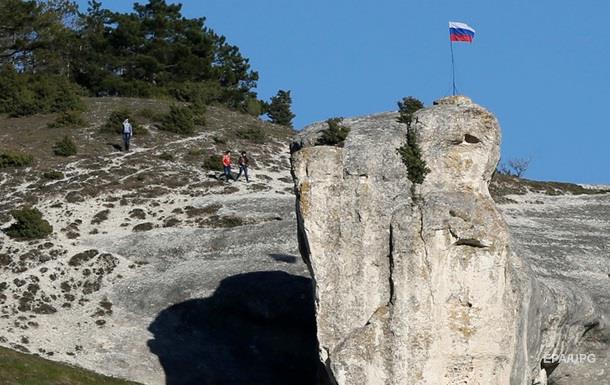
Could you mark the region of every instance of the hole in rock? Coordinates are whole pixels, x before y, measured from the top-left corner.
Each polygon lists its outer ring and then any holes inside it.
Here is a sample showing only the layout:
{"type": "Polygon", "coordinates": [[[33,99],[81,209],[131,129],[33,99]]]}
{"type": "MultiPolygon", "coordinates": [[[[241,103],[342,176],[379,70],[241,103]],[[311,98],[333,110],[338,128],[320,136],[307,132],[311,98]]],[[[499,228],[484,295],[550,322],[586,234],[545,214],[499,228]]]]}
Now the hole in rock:
{"type": "Polygon", "coordinates": [[[468,134],[466,134],[464,138],[464,141],[468,143],[474,144],[476,143],[480,143],[480,140],[476,137],[472,135],[468,134]]]}

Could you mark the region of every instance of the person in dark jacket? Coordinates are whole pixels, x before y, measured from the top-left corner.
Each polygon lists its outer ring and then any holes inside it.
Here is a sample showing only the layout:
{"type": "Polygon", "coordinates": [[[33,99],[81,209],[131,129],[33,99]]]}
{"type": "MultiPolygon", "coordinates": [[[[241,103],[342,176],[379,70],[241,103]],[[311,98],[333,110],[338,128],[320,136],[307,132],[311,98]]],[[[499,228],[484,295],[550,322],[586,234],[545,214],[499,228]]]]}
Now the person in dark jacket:
{"type": "Polygon", "coordinates": [[[243,171],[247,184],[249,181],[248,172],[249,160],[245,151],[242,151],[240,157],[238,161],[239,168],[239,172],[235,180],[238,180],[242,173],[243,171]]]}

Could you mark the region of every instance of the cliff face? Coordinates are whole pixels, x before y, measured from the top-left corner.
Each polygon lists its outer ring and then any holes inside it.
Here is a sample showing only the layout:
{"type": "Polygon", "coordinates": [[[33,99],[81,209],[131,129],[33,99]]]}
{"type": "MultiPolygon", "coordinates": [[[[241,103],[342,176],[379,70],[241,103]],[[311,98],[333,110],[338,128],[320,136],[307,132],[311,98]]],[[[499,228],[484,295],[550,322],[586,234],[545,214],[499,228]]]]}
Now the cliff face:
{"type": "Polygon", "coordinates": [[[604,319],[587,295],[566,284],[543,282],[536,277],[523,257],[514,253],[508,228],[488,192],[488,186],[499,157],[500,129],[494,116],[465,97],[449,97],[437,101],[434,107],[417,112],[412,126],[430,171],[423,184],[412,186],[397,150],[406,140],[407,126],[396,122],[397,114],[384,114],[344,121],[352,129],[344,147],[311,146],[323,125],[314,126],[302,133],[293,147],[293,172],[297,189],[297,208],[300,248],[315,283],[316,313],[321,358],[335,384],[515,384],[547,383],[547,375],[557,365],[540,364],[545,355],[570,352],[588,329],[602,328],[604,319]]]}

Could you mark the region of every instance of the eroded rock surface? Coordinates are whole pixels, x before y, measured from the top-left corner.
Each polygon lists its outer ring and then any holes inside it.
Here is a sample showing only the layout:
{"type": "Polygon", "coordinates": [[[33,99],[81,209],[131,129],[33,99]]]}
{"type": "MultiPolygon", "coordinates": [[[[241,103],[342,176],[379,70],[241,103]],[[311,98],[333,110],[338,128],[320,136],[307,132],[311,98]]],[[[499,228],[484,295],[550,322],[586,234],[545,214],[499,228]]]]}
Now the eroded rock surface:
{"type": "Polygon", "coordinates": [[[343,147],[313,146],[324,124],[314,125],[300,135],[293,146],[293,171],[296,185],[300,249],[315,282],[316,315],[321,358],[326,366],[332,384],[545,384],[556,364],[540,364],[546,356],[572,352],[588,331],[606,331],[605,314],[588,293],[570,282],[539,279],[523,255],[515,253],[508,228],[488,192],[488,186],[499,157],[500,129],[494,116],[465,97],[450,97],[439,100],[435,106],[416,113],[413,125],[423,156],[431,171],[422,185],[412,186],[397,150],[406,140],[407,126],[397,122],[397,114],[383,114],[343,121],[352,129],[343,147]]]}

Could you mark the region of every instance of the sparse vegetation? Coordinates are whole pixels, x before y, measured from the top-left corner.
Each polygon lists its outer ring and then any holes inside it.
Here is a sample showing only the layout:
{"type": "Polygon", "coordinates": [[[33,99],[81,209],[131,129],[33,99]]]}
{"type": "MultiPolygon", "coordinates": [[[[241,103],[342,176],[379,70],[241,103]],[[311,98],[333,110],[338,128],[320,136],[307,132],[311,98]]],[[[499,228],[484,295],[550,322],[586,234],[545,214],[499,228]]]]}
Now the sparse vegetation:
{"type": "Polygon", "coordinates": [[[9,151],[0,151],[0,169],[4,168],[15,167],[26,167],[32,165],[33,161],[33,157],[29,154],[9,151]]]}
{"type": "Polygon", "coordinates": [[[22,240],[38,239],[46,237],[52,233],[53,229],[49,222],[43,219],[43,215],[38,209],[27,207],[24,208],[11,211],[11,213],[16,222],[11,225],[5,232],[10,237],[22,240]]]}
{"type": "Polygon", "coordinates": [[[164,116],[164,114],[154,110],[151,108],[143,108],[137,111],[137,116],[147,121],[154,122],[160,122],[164,116]]]}
{"type": "Polygon", "coordinates": [[[263,114],[266,106],[265,103],[259,100],[254,97],[247,97],[243,105],[242,111],[250,115],[257,117],[263,114]]]}
{"type": "Polygon", "coordinates": [[[162,119],[160,129],[166,131],[168,131],[180,134],[191,134],[195,132],[195,127],[193,111],[190,107],[182,107],[174,105],[170,107],[170,111],[162,119]]]}
{"type": "Polygon", "coordinates": [[[527,192],[538,193],[548,195],[564,195],[568,194],[579,195],[607,194],[609,190],[603,189],[585,188],[577,184],[569,183],[542,181],[535,181],[503,174],[496,172],[493,176],[489,188],[490,192],[495,201],[501,204],[506,195],[521,195],[529,193],[527,192]]]}
{"type": "Polygon", "coordinates": [[[142,127],[134,117],[135,114],[127,108],[112,111],[105,123],[101,128],[102,132],[117,134],[122,134],[123,123],[125,119],[129,119],[129,121],[132,126],[133,131],[134,135],[144,135],[148,133],[148,132],[143,126],[142,127]]]}
{"type": "Polygon", "coordinates": [[[146,223],[142,223],[137,225],[133,227],[132,231],[137,232],[143,232],[152,230],[154,227],[153,223],[147,222],[146,223]]]}
{"type": "Polygon", "coordinates": [[[517,178],[521,178],[525,173],[528,169],[532,159],[526,158],[518,158],[514,159],[508,160],[508,164],[502,162],[498,167],[496,171],[500,174],[517,177],[517,178]]]}
{"type": "Polygon", "coordinates": [[[222,161],[222,156],[220,155],[212,155],[210,156],[204,160],[203,164],[203,168],[208,170],[215,171],[221,171],[223,170],[222,161]]]}
{"type": "Polygon", "coordinates": [[[226,144],[227,142],[226,138],[218,136],[214,136],[212,139],[215,144],[226,144]]]}
{"type": "Polygon", "coordinates": [[[87,124],[83,118],[81,111],[71,110],[60,113],[56,119],[52,122],[48,124],[48,128],[76,128],[86,126],[87,124]]]}
{"type": "Polygon", "coordinates": [[[340,117],[337,117],[326,120],[328,128],[322,131],[321,137],[317,140],[317,145],[326,145],[342,147],[344,146],[344,143],[350,131],[350,128],[341,124],[344,119],[340,117]]]}
{"type": "Polygon", "coordinates": [[[234,136],[239,139],[249,141],[253,143],[260,144],[264,144],[267,140],[267,136],[265,132],[261,128],[257,127],[246,127],[242,128],[234,130],[234,136]]]}
{"type": "Polygon", "coordinates": [[[68,156],[77,155],[77,147],[75,143],[72,138],[66,135],[60,141],[56,142],[53,151],[55,155],[67,157],[68,156]]]}
{"type": "Polygon", "coordinates": [[[47,171],[42,174],[42,176],[44,179],[51,180],[59,180],[64,178],[64,174],[62,172],[54,170],[50,170],[52,171],[47,171]]]}
{"type": "Polygon", "coordinates": [[[198,157],[203,155],[204,153],[204,151],[200,149],[190,149],[187,154],[190,157],[198,157]]]}
{"type": "Polygon", "coordinates": [[[236,227],[244,225],[244,221],[241,217],[229,216],[225,216],[213,215],[203,222],[209,226],[217,228],[229,228],[236,227]]]}

